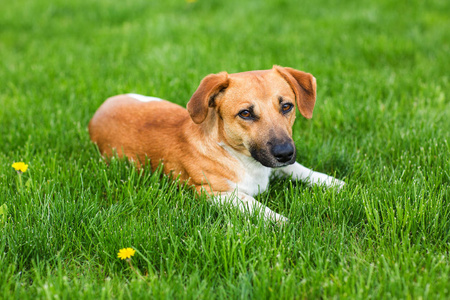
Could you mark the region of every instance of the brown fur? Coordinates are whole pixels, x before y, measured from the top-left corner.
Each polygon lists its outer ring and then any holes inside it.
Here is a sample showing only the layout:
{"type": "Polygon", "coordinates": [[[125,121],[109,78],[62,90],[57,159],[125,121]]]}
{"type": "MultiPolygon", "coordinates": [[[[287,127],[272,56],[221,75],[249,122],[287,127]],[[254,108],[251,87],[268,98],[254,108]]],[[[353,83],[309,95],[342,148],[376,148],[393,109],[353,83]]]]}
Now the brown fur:
{"type": "Polygon", "coordinates": [[[205,77],[187,105],[187,110],[175,104],[165,101],[141,102],[124,95],[115,96],[107,100],[97,111],[89,124],[89,130],[92,141],[97,144],[102,154],[110,157],[115,149],[120,157],[125,155],[139,163],[145,161],[145,157],[149,157],[153,171],[162,161],[164,173],[176,176],[194,186],[199,192],[202,188],[212,193],[232,191],[231,182],[239,182],[244,171],[242,166],[237,160],[224,146],[247,156],[251,156],[250,149],[256,149],[265,155],[267,148],[276,140],[291,140],[292,128],[295,118],[295,108],[287,115],[280,114],[280,101],[294,103],[306,118],[312,117],[316,91],[315,80],[312,75],[292,69],[275,66],[272,70],[255,71],[232,74],[222,73],[209,75],[205,77]],[[258,119],[250,122],[239,117],[238,111],[252,107],[258,119]]]}

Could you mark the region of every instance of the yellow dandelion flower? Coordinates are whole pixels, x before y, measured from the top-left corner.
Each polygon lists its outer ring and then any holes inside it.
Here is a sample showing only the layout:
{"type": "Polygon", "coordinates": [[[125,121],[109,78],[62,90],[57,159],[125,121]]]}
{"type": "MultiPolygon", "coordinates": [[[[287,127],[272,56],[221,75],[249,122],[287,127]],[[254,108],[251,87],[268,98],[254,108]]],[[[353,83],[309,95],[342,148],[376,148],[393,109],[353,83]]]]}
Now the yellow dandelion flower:
{"type": "Polygon", "coordinates": [[[131,248],[124,248],[119,250],[118,257],[119,258],[123,260],[129,258],[131,258],[135,253],[137,251],[131,248]]]}
{"type": "Polygon", "coordinates": [[[17,163],[13,163],[12,166],[16,171],[23,172],[23,173],[27,171],[28,167],[28,164],[26,164],[23,162],[15,162],[17,163]]]}

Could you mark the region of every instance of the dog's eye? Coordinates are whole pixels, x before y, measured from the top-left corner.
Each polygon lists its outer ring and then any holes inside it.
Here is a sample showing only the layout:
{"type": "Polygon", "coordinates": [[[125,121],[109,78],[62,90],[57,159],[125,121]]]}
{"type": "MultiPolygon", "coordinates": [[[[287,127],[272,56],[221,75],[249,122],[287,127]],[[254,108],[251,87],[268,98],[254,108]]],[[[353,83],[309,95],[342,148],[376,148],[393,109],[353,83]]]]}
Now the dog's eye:
{"type": "Polygon", "coordinates": [[[281,108],[283,113],[287,113],[292,110],[293,106],[294,108],[293,104],[289,103],[284,103],[286,104],[283,104],[281,108]]]}
{"type": "Polygon", "coordinates": [[[250,119],[252,116],[251,112],[248,110],[243,110],[241,111],[240,111],[238,115],[242,118],[245,119],[250,119]]]}

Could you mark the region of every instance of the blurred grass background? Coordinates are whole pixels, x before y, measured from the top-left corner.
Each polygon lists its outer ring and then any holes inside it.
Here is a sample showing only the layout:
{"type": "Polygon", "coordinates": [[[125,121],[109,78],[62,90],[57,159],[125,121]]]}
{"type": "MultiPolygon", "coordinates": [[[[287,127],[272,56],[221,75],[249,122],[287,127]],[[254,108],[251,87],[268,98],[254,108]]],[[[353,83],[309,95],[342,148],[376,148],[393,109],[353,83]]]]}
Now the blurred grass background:
{"type": "Polygon", "coordinates": [[[448,1],[287,1],[138,1],[13,1],[0,0],[0,161],[0,205],[6,204],[5,220],[0,222],[0,298],[93,298],[301,298],[448,298],[450,221],[449,178],[449,101],[450,5],[448,1]],[[234,211],[210,206],[207,199],[194,199],[193,192],[147,171],[142,177],[128,162],[114,161],[109,167],[102,162],[87,133],[87,124],[98,106],[110,95],[132,92],[161,97],[184,106],[204,76],[222,71],[235,72],[271,68],[273,64],[288,66],[312,73],[317,78],[318,97],[313,120],[298,118],[293,128],[300,164],[346,179],[347,187],[341,194],[287,181],[275,181],[268,192],[257,198],[292,221],[288,227],[278,228],[255,219],[248,220],[234,211]],[[126,263],[116,258],[118,249],[131,246],[141,252],[132,259],[145,280],[134,274],[126,263]],[[22,175],[24,186],[20,188],[18,176],[10,166],[15,160],[29,163],[29,171],[22,175]]]}

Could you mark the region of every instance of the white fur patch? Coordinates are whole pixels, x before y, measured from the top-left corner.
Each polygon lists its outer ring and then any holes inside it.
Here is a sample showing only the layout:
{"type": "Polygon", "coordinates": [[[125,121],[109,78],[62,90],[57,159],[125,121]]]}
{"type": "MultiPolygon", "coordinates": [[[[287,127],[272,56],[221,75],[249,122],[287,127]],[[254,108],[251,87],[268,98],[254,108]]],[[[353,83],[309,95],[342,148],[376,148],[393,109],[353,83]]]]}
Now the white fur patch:
{"type": "Polygon", "coordinates": [[[126,95],[130,97],[131,97],[139,101],[144,102],[158,101],[162,101],[164,99],[162,99],[155,97],[146,96],[138,94],[130,93],[126,95]]]}
{"type": "Polygon", "coordinates": [[[270,176],[273,169],[264,166],[253,158],[240,153],[229,147],[221,143],[220,145],[230,153],[234,157],[242,164],[243,174],[241,174],[239,182],[230,182],[230,185],[235,187],[238,192],[253,196],[263,192],[268,188],[270,176]]]}
{"type": "Polygon", "coordinates": [[[296,162],[294,164],[283,167],[276,170],[275,173],[276,175],[282,173],[288,176],[292,176],[293,179],[298,180],[304,181],[310,185],[324,185],[328,187],[336,186],[340,190],[346,183],[333,177],[319,172],[316,172],[303,166],[296,162]]]}

